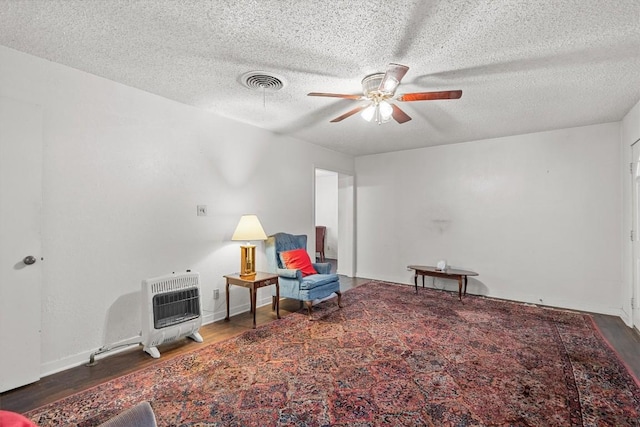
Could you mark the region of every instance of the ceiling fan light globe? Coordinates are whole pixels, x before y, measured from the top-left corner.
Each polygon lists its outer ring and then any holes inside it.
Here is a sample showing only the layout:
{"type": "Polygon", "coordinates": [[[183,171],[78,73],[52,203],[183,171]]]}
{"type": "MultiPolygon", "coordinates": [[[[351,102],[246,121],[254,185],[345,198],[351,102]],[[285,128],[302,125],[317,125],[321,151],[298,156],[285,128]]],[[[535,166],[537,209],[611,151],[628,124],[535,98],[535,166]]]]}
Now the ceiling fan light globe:
{"type": "Polygon", "coordinates": [[[383,121],[387,121],[391,118],[393,111],[393,110],[392,106],[388,103],[382,100],[379,104],[379,108],[381,117],[383,121]]]}
{"type": "Polygon", "coordinates": [[[393,94],[399,85],[399,81],[391,76],[387,76],[387,77],[384,82],[383,90],[384,92],[393,94]]]}
{"type": "Polygon", "coordinates": [[[361,113],[361,115],[363,119],[370,122],[373,118],[375,113],[376,108],[373,104],[365,108],[361,113]]]}

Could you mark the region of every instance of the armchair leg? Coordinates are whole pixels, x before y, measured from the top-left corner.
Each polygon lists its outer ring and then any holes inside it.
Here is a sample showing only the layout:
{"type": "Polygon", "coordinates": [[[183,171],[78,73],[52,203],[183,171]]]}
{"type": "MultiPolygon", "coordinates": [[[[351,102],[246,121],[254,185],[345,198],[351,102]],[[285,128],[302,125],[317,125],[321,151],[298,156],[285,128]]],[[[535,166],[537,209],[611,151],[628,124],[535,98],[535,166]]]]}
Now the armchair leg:
{"type": "MultiPolygon", "coordinates": [[[[307,307],[309,320],[313,320],[312,317],[312,311],[313,301],[304,301],[304,305],[307,307]]],[[[337,303],[339,307],[339,308],[343,308],[343,306],[341,300],[342,295],[340,291],[335,291],[335,292],[337,296],[337,303]]],[[[300,307],[302,308],[303,301],[300,301],[300,307]]]]}
{"type": "Polygon", "coordinates": [[[304,303],[307,307],[308,312],[309,320],[312,320],[312,309],[313,301],[304,301],[304,303]]]}

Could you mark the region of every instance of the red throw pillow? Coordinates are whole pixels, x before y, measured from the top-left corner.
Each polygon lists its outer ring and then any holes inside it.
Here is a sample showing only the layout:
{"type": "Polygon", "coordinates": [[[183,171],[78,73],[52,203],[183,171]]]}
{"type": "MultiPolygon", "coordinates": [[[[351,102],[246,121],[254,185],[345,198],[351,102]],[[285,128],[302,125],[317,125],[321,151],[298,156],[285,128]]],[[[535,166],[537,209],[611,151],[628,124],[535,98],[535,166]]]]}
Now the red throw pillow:
{"type": "Polygon", "coordinates": [[[37,425],[25,417],[17,413],[6,411],[0,410],[0,426],[5,427],[37,427],[37,425]]]}
{"type": "Polygon", "coordinates": [[[280,253],[280,257],[283,263],[287,269],[297,269],[301,270],[303,276],[313,275],[317,273],[312,264],[308,254],[306,250],[302,249],[296,249],[294,250],[286,251],[280,253]]]}

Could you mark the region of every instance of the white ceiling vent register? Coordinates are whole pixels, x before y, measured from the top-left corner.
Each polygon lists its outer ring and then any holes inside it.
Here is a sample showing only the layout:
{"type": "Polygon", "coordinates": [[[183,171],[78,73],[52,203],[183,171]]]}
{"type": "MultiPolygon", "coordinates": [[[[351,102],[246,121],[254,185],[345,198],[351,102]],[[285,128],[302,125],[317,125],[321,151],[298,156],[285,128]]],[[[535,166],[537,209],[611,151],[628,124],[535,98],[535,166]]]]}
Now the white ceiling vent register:
{"type": "Polygon", "coordinates": [[[252,90],[267,91],[277,91],[281,89],[286,85],[283,78],[272,73],[261,71],[251,71],[242,75],[239,80],[242,85],[252,90]]]}

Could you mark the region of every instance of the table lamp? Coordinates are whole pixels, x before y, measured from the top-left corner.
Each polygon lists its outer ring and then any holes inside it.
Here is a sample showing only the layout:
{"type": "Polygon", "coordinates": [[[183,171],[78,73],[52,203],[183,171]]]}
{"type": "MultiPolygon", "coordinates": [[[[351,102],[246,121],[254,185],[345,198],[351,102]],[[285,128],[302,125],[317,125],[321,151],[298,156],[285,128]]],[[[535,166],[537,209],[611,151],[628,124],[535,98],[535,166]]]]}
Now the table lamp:
{"type": "Polygon", "coordinates": [[[255,268],[255,245],[250,244],[250,241],[261,240],[266,240],[267,237],[259,220],[256,215],[243,215],[240,220],[232,236],[232,241],[244,241],[248,243],[240,246],[241,250],[241,265],[240,276],[245,278],[254,277],[256,273],[255,268]]]}

